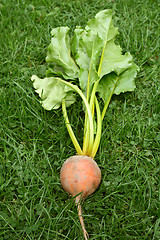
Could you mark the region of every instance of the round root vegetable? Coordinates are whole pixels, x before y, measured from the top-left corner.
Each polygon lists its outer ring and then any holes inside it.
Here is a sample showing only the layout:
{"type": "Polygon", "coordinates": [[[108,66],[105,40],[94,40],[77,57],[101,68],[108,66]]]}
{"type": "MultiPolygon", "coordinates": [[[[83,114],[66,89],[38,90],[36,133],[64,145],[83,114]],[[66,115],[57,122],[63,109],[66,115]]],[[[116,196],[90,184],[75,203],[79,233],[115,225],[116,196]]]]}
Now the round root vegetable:
{"type": "Polygon", "coordinates": [[[84,236],[86,240],[88,239],[88,235],[85,229],[85,228],[82,215],[81,204],[81,200],[83,200],[88,196],[92,194],[98,187],[100,183],[101,179],[101,172],[97,164],[91,157],[81,155],[77,155],[69,158],[65,161],[61,169],[60,176],[60,178],[63,189],[73,196],[73,197],[76,196],[75,201],[75,202],[77,206],[78,214],[82,228],[84,236]]]}

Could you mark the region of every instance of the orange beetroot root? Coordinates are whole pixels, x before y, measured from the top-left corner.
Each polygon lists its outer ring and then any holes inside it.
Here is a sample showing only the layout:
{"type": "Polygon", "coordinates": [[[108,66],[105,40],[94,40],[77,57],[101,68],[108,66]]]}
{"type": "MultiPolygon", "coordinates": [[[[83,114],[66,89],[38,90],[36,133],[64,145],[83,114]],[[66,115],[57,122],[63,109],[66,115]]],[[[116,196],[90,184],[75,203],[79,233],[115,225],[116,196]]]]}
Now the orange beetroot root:
{"type": "Polygon", "coordinates": [[[92,194],[98,187],[100,183],[101,179],[101,172],[97,164],[91,157],[81,155],[77,155],[69,158],[65,161],[61,169],[60,176],[61,182],[63,189],[73,196],[73,197],[77,195],[78,195],[75,200],[77,207],[79,217],[85,239],[87,240],[88,239],[88,235],[85,229],[85,228],[82,215],[81,204],[81,199],[83,200],[88,196],[92,194]]]}

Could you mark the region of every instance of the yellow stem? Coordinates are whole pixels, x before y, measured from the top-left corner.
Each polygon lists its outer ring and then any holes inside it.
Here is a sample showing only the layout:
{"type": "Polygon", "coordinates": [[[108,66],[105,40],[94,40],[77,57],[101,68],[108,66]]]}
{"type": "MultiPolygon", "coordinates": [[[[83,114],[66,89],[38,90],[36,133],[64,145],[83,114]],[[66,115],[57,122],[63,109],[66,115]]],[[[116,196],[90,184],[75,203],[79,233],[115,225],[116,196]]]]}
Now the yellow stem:
{"type": "Polygon", "coordinates": [[[79,144],[75,136],[69,121],[68,117],[65,103],[65,98],[62,102],[62,109],[65,121],[66,126],[71,139],[73,143],[75,148],[78,155],[83,155],[83,153],[79,144]]]}
{"type": "Polygon", "coordinates": [[[97,98],[96,97],[95,95],[95,102],[97,114],[97,131],[95,139],[93,146],[91,157],[94,158],[97,152],[100,142],[101,136],[102,124],[101,113],[97,98]]]}

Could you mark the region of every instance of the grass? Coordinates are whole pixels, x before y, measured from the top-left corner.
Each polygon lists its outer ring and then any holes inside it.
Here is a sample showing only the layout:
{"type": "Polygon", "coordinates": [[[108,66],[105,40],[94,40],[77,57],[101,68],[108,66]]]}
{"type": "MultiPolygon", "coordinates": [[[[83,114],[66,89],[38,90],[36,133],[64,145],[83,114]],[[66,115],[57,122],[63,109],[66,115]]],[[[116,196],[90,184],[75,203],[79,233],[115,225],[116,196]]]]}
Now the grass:
{"type": "MultiPolygon", "coordinates": [[[[0,81],[0,141],[0,240],[11,239],[29,240],[70,239],[83,239],[80,225],[75,207],[71,198],[61,189],[59,174],[61,166],[67,157],[74,155],[75,151],[66,131],[61,110],[55,111],[45,111],[39,103],[38,98],[34,93],[30,77],[34,74],[44,77],[46,48],[50,41],[50,32],[52,28],[64,25],[70,27],[72,33],[76,25],[85,26],[88,19],[93,17],[100,10],[108,8],[114,9],[115,15],[115,23],[119,28],[120,33],[118,40],[125,51],[130,51],[141,70],[136,80],[137,87],[135,92],[113,97],[104,121],[101,145],[95,159],[102,170],[102,181],[100,187],[94,194],[87,198],[83,205],[83,211],[85,218],[86,228],[90,235],[90,239],[112,240],[160,240],[160,190],[159,179],[160,167],[159,144],[160,138],[159,123],[160,119],[159,84],[159,12],[160,8],[159,1],[153,0],[142,1],[138,0],[116,1],[80,1],[76,0],[70,1],[56,1],[44,0],[27,2],[22,0],[8,1],[2,0],[0,4],[0,26],[1,30],[0,47],[0,54],[1,74],[0,81]]],[[[80,104],[69,109],[71,123],[75,122],[74,128],[77,136],[81,139],[80,131],[82,123],[80,104]]]]}

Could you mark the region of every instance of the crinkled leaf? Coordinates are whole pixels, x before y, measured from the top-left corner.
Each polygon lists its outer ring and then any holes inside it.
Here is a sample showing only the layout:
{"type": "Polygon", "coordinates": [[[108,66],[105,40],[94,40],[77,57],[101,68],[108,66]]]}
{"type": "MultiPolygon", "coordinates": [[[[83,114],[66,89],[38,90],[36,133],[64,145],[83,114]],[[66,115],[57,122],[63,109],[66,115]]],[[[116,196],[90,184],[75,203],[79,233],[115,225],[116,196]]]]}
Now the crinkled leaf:
{"type": "Polygon", "coordinates": [[[51,77],[42,79],[37,77],[36,75],[33,75],[31,79],[33,81],[33,85],[35,89],[36,92],[38,93],[42,100],[42,105],[46,110],[57,109],[61,106],[62,101],[65,97],[66,101],[66,106],[70,106],[71,104],[75,102],[75,98],[73,93],[73,89],[71,89],[71,88],[60,81],[61,79],[57,77],[51,77]]]}
{"type": "Polygon", "coordinates": [[[71,56],[70,41],[69,34],[68,36],[69,28],[67,27],[59,27],[57,28],[56,28],[51,31],[52,37],[50,45],[48,47],[48,51],[46,59],[46,62],[49,63],[49,68],[47,72],[46,71],[47,76],[55,74],[59,76],[63,76],[66,79],[74,79],[78,77],[78,74],[79,70],[74,60],[71,56]]]}
{"type": "Polygon", "coordinates": [[[99,36],[103,41],[104,44],[107,41],[105,40],[109,41],[114,38],[118,33],[118,29],[113,25],[112,14],[112,10],[108,9],[107,10],[103,10],[96,14],[95,18],[90,20],[85,28],[87,30],[92,30],[94,33],[99,35],[99,36]]]}
{"type": "Polygon", "coordinates": [[[123,56],[122,51],[121,47],[115,44],[115,38],[118,33],[118,31],[116,27],[114,27],[112,17],[112,11],[110,10],[103,10],[96,15],[95,19],[90,20],[87,26],[86,25],[86,29],[90,29],[100,36],[99,37],[102,39],[103,44],[101,46],[101,55],[98,68],[98,76],[101,78],[105,75],[113,71],[118,75],[124,71],[132,65],[132,57],[129,52],[124,55],[123,56]]]}
{"type": "Polygon", "coordinates": [[[84,29],[83,29],[79,26],[78,25],[74,31],[74,35],[72,36],[71,45],[71,49],[73,56],[74,58],[77,53],[79,48],[79,43],[82,35],[84,31],[84,29]]]}
{"type": "Polygon", "coordinates": [[[119,76],[119,79],[116,85],[114,92],[114,94],[119,95],[121,93],[123,93],[127,91],[134,91],[134,90],[136,87],[135,83],[135,79],[137,75],[137,73],[139,70],[138,66],[137,65],[133,63],[131,67],[124,72],[119,76]]]}
{"type": "Polygon", "coordinates": [[[98,91],[100,96],[103,100],[105,103],[113,94],[117,94],[123,93],[127,91],[133,91],[135,88],[135,80],[134,80],[137,74],[137,72],[139,69],[136,64],[133,63],[131,67],[118,76],[117,74],[113,72],[109,74],[104,76],[99,83],[97,91],[98,91]]]}
{"type": "Polygon", "coordinates": [[[79,66],[80,68],[79,75],[79,79],[80,85],[83,91],[85,92],[87,88],[87,84],[89,83],[90,88],[94,82],[98,79],[97,66],[101,49],[101,42],[102,42],[98,35],[94,35],[93,36],[92,31],[84,31],[82,35],[81,36],[78,51],[75,57],[76,62],[79,66]]]}
{"type": "Polygon", "coordinates": [[[73,54],[76,62],[80,66],[79,77],[80,85],[83,90],[86,90],[88,83],[91,89],[94,82],[105,75],[113,71],[118,75],[124,71],[132,65],[132,56],[128,53],[122,56],[122,51],[120,47],[114,43],[115,37],[118,33],[117,27],[114,27],[112,19],[112,10],[103,10],[96,15],[94,19],[90,20],[83,31],[80,27],[76,27],[72,41],[73,54]]]}
{"type": "Polygon", "coordinates": [[[100,73],[100,77],[102,77],[107,74],[111,72],[115,72],[118,76],[120,74],[127,69],[132,66],[132,57],[129,52],[124,55],[122,54],[122,50],[120,46],[115,44],[114,41],[115,40],[110,40],[106,45],[104,51],[102,63],[100,73]]]}

